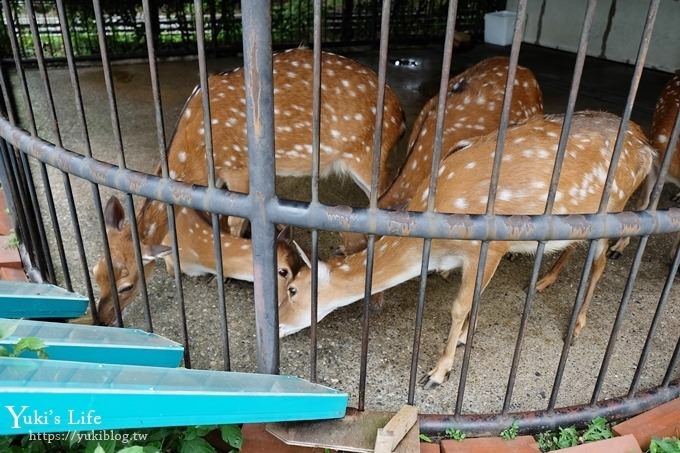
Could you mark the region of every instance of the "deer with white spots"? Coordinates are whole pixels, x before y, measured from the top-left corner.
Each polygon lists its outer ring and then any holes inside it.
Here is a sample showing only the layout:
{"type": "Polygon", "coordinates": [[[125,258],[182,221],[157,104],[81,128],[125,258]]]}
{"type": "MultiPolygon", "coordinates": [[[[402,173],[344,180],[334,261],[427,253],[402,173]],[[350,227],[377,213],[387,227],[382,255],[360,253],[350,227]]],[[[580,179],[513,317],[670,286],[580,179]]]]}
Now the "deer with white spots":
{"type": "MultiPolygon", "coordinates": [[[[450,150],[464,145],[469,139],[487,134],[499,128],[509,62],[508,57],[492,57],[482,61],[449,80],[445,111],[442,150],[450,150]]],[[[380,198],[378,204],[382,209],[404,209],[414,195],[420,182],[430,177],[432,163],[431,159],[434,145],[438,96],[434,96],[423,107],[413,125],[408,144],[407,156],[397,176],[387,190],[380,198]]],[[[514,83],[512,101],[510,109],[509,124],[513,125],[523,123],[533,116],[543,114],[542,93],[535,77],[529,69],[518,65],[514,83]]],[[[365,236],[352,233],[344,235],[344,251],[349,254],[365,248],[365,236]]]]}
{"type": "MultiPolygon", "coordinates": [[[[377,75],[371,70],[347,58],[330,53],[322,53],[320,170],[323,177],[333,173],[348,174],[368,195],[371,179],[371,164],[378,84],[377,75]]],[[[292,49],[273,56],[273,74],[276,174],[282,176],[304,176],[312,174],[312,51],[307,49],[292,49]]],[[[248,192],[248,155],[243,71],[239,67],[231,72],[211,76],[208,80],[212,121],[211,125],[217,186],[238,192],[248,192]]],[[[197,88],[185,104],[168,150],[169,177],[190,184],[207,185],[205,136],[201,90],[197,88]]],[[[125,224],[123,211],[118,200],[110,200],[111,208],[107,217],[107,233],[111,250],[118,295],[122,307],[130,304],[139,290],[140,278],[133,252],[130,226],[125,224]]],[[[215,272],[210,224],[191,229],[191,225],[205,220],[193,210],[176,210],[180,260],[182,271],[189,274],[215,272]],[[209,231],[204,237],[206,246],[196,241],[196,233],[209,231]]],[[[164,257],[169,261],[167,210],[162,203],[146,200],[136,217],[145,267],[145,274],[151,272],[153,260],[164,257]]],[[[396,96],[390,88],[386,86],[379,183],[378,189],[381,193],[389,182],[385,162],[405,129],[403,111],[396,96]]],[[[249,241],[224,235],[221,239],[224,254],[223,267],[225,276],[252,281],[252,260],[249,241]],[[241,262],[235,269],[232,264],[241,262]]],[[[93,271],[101,292],[100,307],[102,322],[109,323],[115,321],[111,296],[112,288],[102,256],[93,271]]],[[[279,241],[279,285],[286,285],[296,270],[294,255],[286,245],[279,241]]],[[[239,237],[243,235],[244,224],[240,219],[230,218],[223,230],[239,237]]]]}
{"type": "MultiPolygon", "coordinates": [[[[348,58],[323,51],[321,60],[320,173],[322,177],[335,173],[348,176],[369,196],[371,180],[371,168],[378,88],[378,78],[374,71],[348,58]]],[[[313,52],[308,49],[297,48],[273,55],[273,78],[276,174],[280,176],[309,176],[312,170],[312,78],[313,52]]],[[[215,169],[219,185],[236,192],[247,193],[249,184],[245,100],[243,70],[238,68],[230,72],[212,76],[208,80],[210,100],[215,169]]],[[[198,88],[187,102],[178,124],[168,157],[172,178],[194,184],[205,184],[207,180],[205,149],[205,127],[202,109],[202,93],[198,88]]],[[[405,129],[404,114],[398,99],[390,87],[386,85],[385,94],[378,194],[382,193],[390,182],[386,162],[405,129]]],[[[230,218],[232,234],[241,235],[242,221],[230,218]]]]}
{"type": "MultiPolygon", "coordinates": [[[[130,226],[126,221],[123,208],[117,198],[111,197],[106,205],[105,217],[119,302],[121,310],[133,302],[140,289],[140,277],[133,251],[130,226]]],[[[213,242],[212,226],[205,214],[186,208],[175,208],[176,224],[181,271],[190,276],[217,274],[213,242]]],[[[154,201],[145,204],[137,216],[140,235],[143,239],[140,245],[143,259],[145,276],[148,282],[158,258],[165,258],[167,272],[173,273],[170,237],[168,233],[166,209],[162,203],[154,201]]],[[[222,267],[224,277],[247,281],[254,281],[252,247],[251,240],[230,235],[223,230],[219,233],[222,250],[222,267]]],[[[110,284],[104,258],[100,257],[92,270],[100,290],[100,298],[98,302],[98,315],[100,323],[111,325],[118,324],[112,294],[113,288],[110,284]]],[[[284,240],[278,240],[277,245],[277,254],[279,297],[285,297],[287,284],[300,268],[298,257],[284,240]]]]}
{"type": "MultiPolygon", "coordinates": [[[[544,212],[563,120],[561,116],[540,116],[507,130],[494,213],[508,215],[538,215],[544,212]]],[[[616,116],[604,113],[584,112],[575,114],[555,201],[554,214],[583,214],[597,212],[620,120],[616,116]]],[[[486,209],[497,134],[492,133],[470,141],[469,145],[446,156],[438,172],[435,211],[440,213],[483,214],[486,209]]],[[[468,240],[432,240],[429,270],[442,272],[462,268],[461,286],[451,308],[452,321],[445,349],[438,362],[423,380],[427,388],[443,383],[453,366],[457,341],[465,339],[467,329],[466,324],[472,303],[481,242],[468,240]]],[[[334,310],[363,298],[367,254],[365,250],[359,253],[319,263],[318,316],[319,321],[334,310]]],[[[372,293],[381,292],[420,275],[423,239],[386,236],[376,241],[372,293]]],[[[621,211],[632,193],[638,188],[650,170],[655,153],[639,127],[631,123],[617,168],[611,196],[607,209],[611,212],[621,211]]],[[[311,300],[310,270],[305,266],[288,286],[288,298],[279,305],[280,336],[290,335],[308,326],[311,300]]],[[[487,286],[505,253],[534,253],[537,245],[535,241],[492,241],[489,246],[481,289],[487,286]]],[[[579,313],[575,336],[585,327],[587,307],[606,264],[607,238],[597,241],[596,256],[583,307],[579,313]]],[[[429,180],[423,180],[417,188],[415,196],[407,206],[408,211],[425,211],[429,180]]],[[[576,240],[548,241],[545,251],[552,252],[562,250],[576,240]]]]}

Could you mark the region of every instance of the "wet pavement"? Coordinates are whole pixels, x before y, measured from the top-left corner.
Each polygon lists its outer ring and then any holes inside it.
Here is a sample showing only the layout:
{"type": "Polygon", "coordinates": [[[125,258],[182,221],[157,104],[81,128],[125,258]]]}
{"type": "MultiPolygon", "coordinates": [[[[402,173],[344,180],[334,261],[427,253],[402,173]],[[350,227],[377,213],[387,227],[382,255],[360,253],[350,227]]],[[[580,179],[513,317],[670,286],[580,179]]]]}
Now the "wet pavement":
{"type": "MultiPolygon", "coordinates": [[[[465,395],[464,411],[479,413],[501,410],[525,294],[533,259],[522,255],[513,261],[504,260],[483,296],[465,395]]],[[[511,410],[543,409],[547,405],[585,254],[583,246],[554,286],[536,298],[529,320],[511,410]]],[[[406,401],[419,281],[413,280],[386,292],[383,310],[371,314],[366,403],[368,408],[395,409],[406,401]]],[[[621,259],[610,261],[590,307],[587,327],[571,350],[557,406],[589,402],[637,242],[633,242],[621,259]]],[[[672,238],[653,236],[643,259],[638,280],[616,347],[602,393],[603,398],[626,394],[667,273],[666,254],[672,238]]],[[[113,72],[127,166],[151,173],[160,159],[148,69],[144,63],[114,64],[113,72]]],[[[357,405],[362,304],[356,303],[332,313],[319,324],[318,382],[349,392],[352,405],[357,405]]],[[[223,368],[217,287],[212,277],[183,278],[193,368],[217,369],[223,368]]],[[[404,106],[409,127],[424,103],[436,93],[439,83],[441,52],[439,47],[392,50],[389,58],[412,58],[419,65],[388,68],[388,80],[404,106]]],[[[418,373],[423,375],[435,364],[449,330],[450,308],[461,275],[454,271],[450,282],[434,275],[429,278],[418,373]]],[[[227,285],[227,303],[232,370],[254,372],[256,352],[252,284],[231,280],[227,285]]],[[[630,66],[593,59],[587,60],[578,107],[622,113],[632,71],[630,66]]],[[[113,134],[101,67],[89,66],[79,70],[93,152],[97,159],[116,163],[118,146],[113,134]]],[[[543,90],[546,112],[562,113],[566,104],[574,58],[571,54],[524,45],[519,62],[533,70],[543,90]]],[[[169,137],[182,107],[198,79],[198,62],[175,60],[159,64],[166,133],[169,137]]],[[[680,332],[679,294],[675,287],[652,342],[651,354],[641,380],[643,389],[661,381],[680,332]]],[[[154,331],[173,339],[181,339],[181,327],[173,277],[160,264],[149,281],[154,331]]],[[[64,68],[49,68],[65,147],[84,153],[82,130],[75,114],[68,73],[64,68]]],[[[49,170],[75,289],[84,294],[84,279],[59,173],[49,170]]],[[[90,268],[102,249],[88,182],[72,178],[90,268]]],[[[415,393],[421,412],[450,413],[454,408],[463,350],[459,348],[451,378],[440,388],[415,393]]],[[[309,331],[305,330],[281,340],[281,373],[309,377],[309,331]]],[[[645,70],[632,118],[648,129],[656,97],[670,74],[645,70]]],[[[349,180],[321,182],[322,203],[366,205],[365,196],[349,180]]],[[[38,72],[29,70],[28,79],[41,137],[54,142],[38,72]]],[[[503,48],[479,45],[454,56],[453,74],[488,56],[510,52],[503,48]]],[[[310,197],[309,180],[281,179],[276,189],[281,197],[305,200],[310,197]]],[[[145,327],[142,302],[138,299],[125,314],[126,326],[145,327]]],[[[239,58],[210,59],[209,70],[216,72],[242,65],[239,58]]],[[[338,234],[322,234],[319,250],[325,258],[338,243],[338,234]]],[[[375,68],[377,60],[376,51],[341,52],[375,68]]],[[[669,206],[672,190],[666,189],[660,206],[669,206]]],[[[102,187],[103,202],[114,191],[102,187]]],[[[296,236],[305,244],[306,235],[299,231],[296,236]]],[[[400,147],[402,157],[406,139],[402,139],[400,147]]],[[[24,103],[17,93],[19,107],[24,103]]]]}

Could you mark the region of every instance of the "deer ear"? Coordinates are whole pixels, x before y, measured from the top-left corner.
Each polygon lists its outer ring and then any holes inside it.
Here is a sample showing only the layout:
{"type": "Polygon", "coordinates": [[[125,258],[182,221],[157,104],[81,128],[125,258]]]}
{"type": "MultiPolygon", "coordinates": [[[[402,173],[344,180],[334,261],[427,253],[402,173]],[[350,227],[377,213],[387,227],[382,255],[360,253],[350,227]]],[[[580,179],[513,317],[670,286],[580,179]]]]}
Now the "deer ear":
{"type": "Polygon", "coordinates": [[[155,260],[163,257],[167,255],[172,251],[171,247],[165,245],[155,244],[154,245],[142,246],[142,257],[144,264],[146,264],[155,260]]]}
{"type": "Polygon", "coordinates": [[[297,251],[300,257],[307,266],[311,269],[312,265],[310,260],[302,248],[297,242],[293,240],[292,243],[293,245],[297,251]]]}
{"type": "Polygon", "coordinates": [[[290,243],[289,238],[291,237],[292,227],[289,225],[284,225],[279,231],[278,235],[277,236],[277,241],[284,241],[288,243],[290,243]]]}
{"type": "Polygon", "coordinates": [[[115,196],[111,196],[107,202],[105,209],[104,215],[105,221],[106,226],[107,226],[121,230],[123,226],[125,219],[125,213],[123,208],[119,200],[115,196]]]}

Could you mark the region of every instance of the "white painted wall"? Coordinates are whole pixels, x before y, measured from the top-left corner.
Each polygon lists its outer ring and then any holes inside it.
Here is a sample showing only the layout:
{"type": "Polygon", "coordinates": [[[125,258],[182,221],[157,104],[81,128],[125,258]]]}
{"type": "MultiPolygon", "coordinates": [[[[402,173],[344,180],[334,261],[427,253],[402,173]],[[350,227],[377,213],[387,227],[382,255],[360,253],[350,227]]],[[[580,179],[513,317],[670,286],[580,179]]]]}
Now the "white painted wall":
{"type": "MultiPolygon", "coordinates": [[[[598,0],[595,13],[588,50],[588,55],[634,64],[640,42],[649,4],[648,0],[598,0]],[[611,27],[606,43],[603,41],[612,3],[615,2],[615,13],[611,21],[611,27]]],[[[577,49],[586,8],[587,0],[527,0],[527,18],[524,41],[552,48],[573,51],[577,49]],[[542,5],[545,4],[541,22],[540,19],[542,5]]],[[[647,67],[673,72],[680,69],[680,0],[661,0],[660,6],[646,63],[647,67]]],[[[517,10],[517,0],[507,0],[507,9],[513,11],[517,10]]]]}

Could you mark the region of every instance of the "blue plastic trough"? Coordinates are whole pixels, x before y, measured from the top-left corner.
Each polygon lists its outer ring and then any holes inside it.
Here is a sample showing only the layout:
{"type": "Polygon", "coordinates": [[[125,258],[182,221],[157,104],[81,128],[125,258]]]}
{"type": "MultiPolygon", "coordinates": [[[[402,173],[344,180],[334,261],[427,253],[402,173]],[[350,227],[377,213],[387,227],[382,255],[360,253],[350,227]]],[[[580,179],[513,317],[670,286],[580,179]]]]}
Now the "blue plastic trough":
{"type": "Polygon", "coordinates": [[[340,418],[344,416],[347,402],[347,394],[294,377],[269,375],[68,362],[62,361],[15,358],[0,358],[0,435],[12,434],[151,427],[270,422],[340,418]]]}
{"type": "Polygon", "coordinates": [[[0,281],[0,318],[75,318],[83,315],[87,308],[88,302],[87,298],[53,285],[45,284],[0,281]]]}

